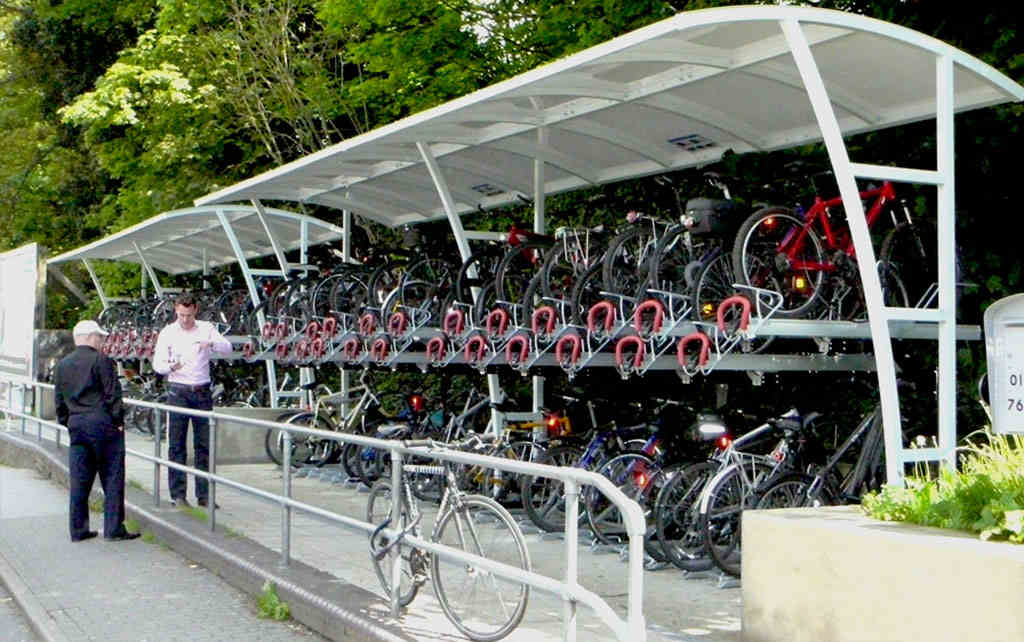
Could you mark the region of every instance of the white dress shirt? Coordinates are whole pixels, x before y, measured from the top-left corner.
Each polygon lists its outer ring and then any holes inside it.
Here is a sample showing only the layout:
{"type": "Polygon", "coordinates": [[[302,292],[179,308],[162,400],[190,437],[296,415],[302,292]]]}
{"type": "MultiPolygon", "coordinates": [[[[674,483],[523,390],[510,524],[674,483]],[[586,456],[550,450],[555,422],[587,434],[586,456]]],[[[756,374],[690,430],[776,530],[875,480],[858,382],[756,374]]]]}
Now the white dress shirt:
{"type": "Polygon", "coordinates": [[[228,353],[232,351],[232,344],[220,334],[211,322],[196,320],[192,329],[186,330],[182,328],[180,322],[176,321],[165,327],[159,334],[153,354],[153,368],[158,374],[167,375],[168,383],[178,383],[188,385],[198,385],[210,383],[211,379],[209,365],[211,352],[228,353]],[[210,342],[211,348],[200,347],[201,342],[210,342]],[[176,363],[180,363],[182,367],[172,371],[172,366],[176,363]]]}

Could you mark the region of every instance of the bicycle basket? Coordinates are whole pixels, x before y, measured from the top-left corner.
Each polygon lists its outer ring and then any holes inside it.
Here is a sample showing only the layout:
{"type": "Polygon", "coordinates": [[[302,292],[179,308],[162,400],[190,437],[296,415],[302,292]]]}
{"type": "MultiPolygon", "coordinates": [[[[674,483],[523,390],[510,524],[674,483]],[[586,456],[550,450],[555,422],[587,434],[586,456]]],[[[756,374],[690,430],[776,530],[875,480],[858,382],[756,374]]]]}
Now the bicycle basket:
{"type": "Polygon", "coordinates": [[[736,227],[737,219],[737,209],[735,201],[730,200],[706,198],[691,198],[686,202],[685,213],[681,221],[688,227],[691,234],[700,235],[713,235],[720,236],[727,235],[736,227]]]}

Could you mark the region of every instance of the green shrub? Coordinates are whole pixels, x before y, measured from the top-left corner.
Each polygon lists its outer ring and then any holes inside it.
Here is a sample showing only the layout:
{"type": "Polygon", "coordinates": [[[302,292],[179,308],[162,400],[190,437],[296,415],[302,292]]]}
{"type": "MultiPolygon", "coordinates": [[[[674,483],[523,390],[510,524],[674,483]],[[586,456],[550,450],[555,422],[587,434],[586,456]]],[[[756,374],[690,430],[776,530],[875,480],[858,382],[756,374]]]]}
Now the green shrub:
{"type": "Polygon", "coordinates": [[[263,584],[261,593],[258,598],[259,617],[282,621],[290,618],[290,610],[288,604],[282,601],[277,594],[275,585],[272,582],[268,581],[263,584]]]}

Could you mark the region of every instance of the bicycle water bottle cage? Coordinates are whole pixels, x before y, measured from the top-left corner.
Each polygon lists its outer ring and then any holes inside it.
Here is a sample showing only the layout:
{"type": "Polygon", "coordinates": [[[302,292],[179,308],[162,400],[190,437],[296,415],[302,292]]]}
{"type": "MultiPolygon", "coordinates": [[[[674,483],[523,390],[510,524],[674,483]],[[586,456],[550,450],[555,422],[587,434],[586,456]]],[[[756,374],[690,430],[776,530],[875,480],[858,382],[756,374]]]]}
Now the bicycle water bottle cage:
{"type": "Polygon", "coordinates": [[[304,331],[306,337],[311,340],[315,338],[319,334],[320,330],[320,324],[316,321],[310,321],[307,325],[304,331]]]}
{"type": "Polygon", "coordinates": [[[751,310],[751,303],[749,299],[742,295],[733,295],[723,300],[719,305],[717,311],[717,324],[720,332],[724,334],[729,334],[726,328],[726,323],[725,319],[726,313],[731,308],[739,306],[741,310],[740,320],[738,330],[741,332],[746,332],[749,326],[751,310]]]}
{"type": "Polygon", "coordinates": [[[604,314],[603,333],[607,334],[611,332],[615,319],[615,306],[609,301],[605,300],[593,305],[588,312],[587,319],[587,327],[590,333],[596,335],[602,333],[597,330],[598,321],[601,314],[604,314]]]}
{"type": "Polygon", "coordinates": [[[374,333],[376,328],[376,317],[371,313],[366,313],[359,319],[359,334],[365,337],[368,337],[374,333]]]}
{"type": "Polygon", "coordinates": [[[552,306],[540,306],[534,310],[531,320],[531,329],[535,336],[542,337],[548,337],[553,333],[556,321],[556,312],[552,306]],[[543,332],[540,331],[543,324],[543,332]]]}
{"type": "Polygon", "coordinates": [[[677,362],[684,370],[687,370],[687,359],[686,352],[687,348],[691,343],[695,343],[699,344],[696,368],[701,368],[705,366],[709,359],[711,344],[709,337],[701,332],[693,332],[683,337],[680,341],[677,348],[677,362]]]}
{"type": "Polygon", "coordinates": [[[659,333],[662,327],[665,314],[664,307],[660,301],[653,299],[648,299],[640,304],[634,311],[633,320],[633,324],[635,329],[640,336],[645,338],[659,333]],[[653,314],[650,324],[649,332],[645,328],[645,315],[653,314]]]}
{"type": "Polygon", "coordinates": [[[620,372],[624,374],[634,371],[639,371],[643,363],[645,354],[645,344],[642,338],[636,335],[630,335],[620,339],[616,344],[615,349],[615,359],[616,365],[620,372]],[[632,362],[627,364],[624,358],[624,353],[631,346],[635,348],[635,354],[632,359],[632,362]]]}
{"type": "Polygon", "coordinates": [[[400,311],[392,314],[389,318],[387,326],[387,330],[390,335],[397,338],[402,336],[405,333],[408,321],[408,317],[405,312],[400,311]]]}
{"type": "Polygon", "coordinates": [[[517,334],[508,341],[506,348],[506,360],[509,365],[516,365],[525,363],[529,354],[529,341],[525,335],[521,334],[517,334]]]}
{"type": "Polygon", "coordinates": [[[580,356],[582,347],[582,341],[579,335],[575,333],[571,333],[563,336],[557,341],[555,348],[556,362],[564,369],[569,369],[577,364],[580,356]]]}
{"type": "Polygon", "coordinates": [[[485,327],[486,334],[490,337],[499,337],[504,335],[506,331],[508,323],[508,314],[503,308],[495,308],[486,316],[485,327]]]}
{"type": "Polygon", "coordinates": [[[443,330],[446,335],[455,336],[461,335],[464,329],[465,321],[465,315],[462,310],[452,309],[445,315],[443,323],[443,330]]]}
{"type": "Polygon", "coordinates": [[[442,361],[445,355],[445,340],[439,336],[435,336],[428,341],[426,347],[426,359],[428,363],[434,363],[442,361]]]}
{"type": "Polygon", "coordinates": [[[371,357],[379,364],[385,363],[389,350],[389,341],[382,337],[374,341],[371,348],[371,357]]]}
{"type": "Polygon", "coordinates": [[[350,362],[354,361],[358,358],[361,351],[361,343],[358,339],[351,337],[342,344],[342,351],[343,359],[350,362]]]}
{"type": "Polygon", "coordinates": [[[322,331],[323,336],[327,338],[335,337],[338,329],[338,320],[332,316],[328,316],[324,321],[322,331]]]}
{"type": "Polygon", "coordinates": [[[467,343],[464,350],[465,361],[469,364],[473,364],[482,362],[487,348],[487,341],[481,335],[474,335],[467,343]]]}

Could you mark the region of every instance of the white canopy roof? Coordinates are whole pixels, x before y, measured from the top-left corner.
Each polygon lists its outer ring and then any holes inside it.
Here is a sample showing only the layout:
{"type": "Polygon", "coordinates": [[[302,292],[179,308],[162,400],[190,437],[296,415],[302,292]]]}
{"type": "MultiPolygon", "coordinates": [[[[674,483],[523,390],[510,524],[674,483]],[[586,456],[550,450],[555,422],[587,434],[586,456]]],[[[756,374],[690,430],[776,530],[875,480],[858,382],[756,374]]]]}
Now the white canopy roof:
{"type": "Polygon", "coordinates": [[[749,6],[685,12],[564,59],[346,141],[197,200],[198,205],[257,199],[308,202],[344,209],[393,226],[440,218],[446,212],[417,143],[423,143],[440,165],[459,214],[497,206],[534,194],[534,160],[545,162],[543,193],[549,194],[713,162],[729,148],[738,153],[782,149],[822,139],[806,90],[780,26],[782,21],[797,20],[804,29],[844,135],[936,117],[936,58],[950,56],[954,63],[955,110],[962,111],[1024,99],[1024,89],[992,67],[936,39],[889,23],[839,11],[779,6],[749,6]]]}
{"type": "MultiPolygon", "coordinates": [[[[223,213],[247,259],[274,254],[270,238],[254,207],[226,205],[183,209],[163,213],[108,237],[49,259],[48,264],[85,259],[98,259],[142,263],[140,252],[150,266],[172,275],[202,270],[205,262],[210,268],[239,261],[218,214],[223,213]]],[[[282,250],[286,251],[301,248],[304,226],[308,247],[342,238],[343,228],[312,217],[272,208],[264,208],[267,226],[282,250]]]]}

